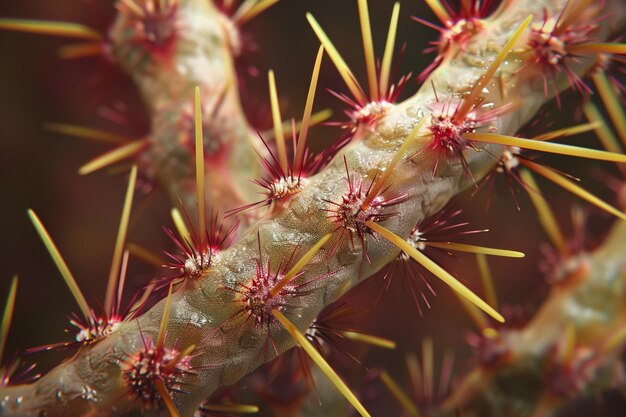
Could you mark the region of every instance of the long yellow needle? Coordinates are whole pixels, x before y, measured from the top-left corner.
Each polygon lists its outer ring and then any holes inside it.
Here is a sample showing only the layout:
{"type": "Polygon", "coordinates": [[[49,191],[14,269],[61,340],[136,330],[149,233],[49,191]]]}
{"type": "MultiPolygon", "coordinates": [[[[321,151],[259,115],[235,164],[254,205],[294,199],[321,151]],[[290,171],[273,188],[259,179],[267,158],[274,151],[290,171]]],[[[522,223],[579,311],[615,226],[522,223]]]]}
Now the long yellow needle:
{"type": "MultiPolygon", "coordinates": [[[[623,144],[626,144],[626,113],[618,97],[614,92],[606,75],[604,72],[598,72],[592,76],[605,108],[615,126],[616,130],[621,138],[623,144]]],[[[626,45],[624,45],[625,51],[626,54],[626,45]]]]}
{"type": "Polygon", "coordinates": [[[311,26],[330,57],[348,88],[359,103],[363,104],[367,103],[366,97],[352,72],[324,31],[314,17],[309,13],[306,14],[307,18],[311,26]]]}
{"type": "Polygon", "coordinates": [[[374,48],[372,38],[371,27],[367,0],[358,0],[358,7],[361,30],[362,40],[364,51],[370,97],[370,101],[377,101],[379,97],[378,80],[377,80],[374,48]]]}
{"type": "Polygon", "coordinates": [[[109,315],[113,313],[113,302],[120,272],[121,259],[125,244],[135,188],[137,175],[137,166],[133,166],[130,174],[121,216],[109,273],[107,288],[105,296],[105,310],[109,315]]]}
{"type": "Polygon", "coordinates": [[[180,212],[177,208],[171,208],[171,216],[177,231],[180,237],[182,242],[189,242],[190,244],[193,242],[192,239],[191,234],[180,212]]]}
{"type": "Polygon", "coordinates": [[[164,346],[167,329],[167,324],[168,324],[171,305],[172,292],[173,288],[173,283],[171,283],[169,287],[168,293],[165,304],[157,338],[156,346],[159,350],[164,346]]]}
{"type": "Polygon", "coordinates": [[[576,195],[592,204],[621,219],[626,221],[626,214],[605,202],[581,187],[575,184],[559,174],[543,166],[527,160],[519,160],[522,164],[551,181],[576,195]]]}
{"type": "Polygon", "coordinates": [[[537,135],[532,138],[531,139],[544,141],[562,137],[571,136],[590,131],[600,128],[600,123],[592,122],[594,123],[587,123],[556,130],[537,135]]]}
{"type": "Polygon", "coordinates": [[[83,25],[74,23],[37,20],[17,19],[6,19],[0,19],[0,29],[10,30],[38,34],[75,38],[89,40],[103,40],[103,35],[92,29],[83,25]]]}
{"type": "Polygon", "coordinates": [[[402,407],[406,410],[409,415],[413,417],[421,417],[419,410],[415,404],[402,389],[396,381],[385,371],[383,371],[380,376],[381,380],[390,392],[402,407]]]}
{"type": "Polygon", "coordinates": [[[180,414],[177,409],[170,394],[167,389],[163,380],[157,378],[154,383],[157,390],[165,406],[171,417],[180,417],[180,414]]]}
{"type": "Polygon", "coordinates": [[[53,132],[90,140],[105,142],[115,144],[122,144],[133,141],[133,139],[107,132],[83,126],[69,124],[53,123],[48,123],[44,125],[45,129],[53,132]]]}
{"type": "Polygon", "coordinates": [[[520,25],[504,45],[495,59],[484,74],[479,79],[473,87],[469,94],[464,99],[456,112],[455,117],[463,119],[476,103],[476,100],[500,66],[504,61],[532,20],[532,16],[528,16],[520,25]]]}
{"type": "Polygon", "coordinates": [[[445,270],[408,243],[408,242],[389,230],[370,220],[366,222],[367,226],[404,252],[460,294],[493,318],[500,322],[505,322],[504,317],[488,304],[445,270]]]}
{"type": "Polygon", "coordinates": [[[322,60],[324,51],[323,46],[320,46],[316,58],[312,74],[306,101],[305,108],[301,124],[301,127],[297,142],[296,151],[294,159],[294,174],[299,175],[302,167],[309,127],[311,126],[312,109],[322,60]]]}
{"type": "Polygon", "coordinates": [[[196,86],[195,91],[194,108],[195,130],[195,151],[196,185],[197,211],[198,229],[200,244],[204,243],[206,227],[206,207],[205,184],[205,172],[204,149],[203,135],[202,118],[202,105],[200,93],[200,88],[196,86]]]}
{"type": "Polygon", "coordinates": [[[542,194],[531,173],[527,170],[524,169],[520,171],[520,177],[525,185],[529,187],[528,194],[538,214],[539,220],[544,230],[550,239],[555,248],[563,255],[568,256],[570,253],[564,236],[553,213],[542,194]]]}
{"type": "Polygon", "coordinates": [[[607,151],[615,153],[622,153],[622,148],[617,138],[609,127],[609,125],[600,112],[596,105],[595,105],[590,101],[586,101],[583,106],[583,110],[586,117],[596,125],[596,133],[603,146],[607,151]]]}
{"type": "Polygon", "coordinates": [[[101,55],[105,54],[107,50],[106,45],[102,42],[89,42],[87,43],[72,44],[60,47],[58,51],[58,54],[61,59],[76,59],[95,56],[101,55]]]}
{"type": "Polygon", "coordinates": [[[13,315],[15,302],[18,283],[18,277],[14,276],[11,282],[9,292],[0,324],[0,364],[2,361],[3,355],[9,330],[13,315]]]}
{"type": "Polygon", "coordinates": [[[287,175],[289,166],[288,165],[288,159],[286,150],[284,133],[282,129],[282,120],[278,101],[278,97],[274,71],[270,70],[268,73],[268,78],[271,110],[274,128],[274,134],[280,167],[285,175],[287,175]]]}
{"type": "Polygon", "coordinates": [[[425,2],[430,8],[437,17],[444,25],[448,26],[452,20],[449,14],[443,5],[440,0],[425,0],[425,2]]]}
{"type": "Polygon", "coordinates": [[[359,342],[387,349],[396,349],[396,344],[394,341],[368,334],[358,332],[348,331],[342,331],[341,334],[350,340],[359,342]]]}
{"type": "Polygon", "coordinates": [[[450,242],[443,242],[425,241],[424,244],[428,246],[457,251],[478,254],[516,258],[521,258],[525,256],[524,253],[517,251],[500,249],[473,245],[450,242]]]}
{"type": "Polygon", "coordinates": [[[329,239],[333,235],[330,233],[325,235],[300,258],[300,259],[284,276],[271,290],[270,293],[271,296],[276,296],[284,286],[288,284],[308,263],[313,257],[329,239]]]}
{"type": "Polygon", "coordinates": [[[410,150],[423,127],[427,118],[424,116],[412,130],[397,151],[392,159],[384,170],[383,174],[374,180],[375,181],[372,185],[370,190],[361,205],[361,210],[366,210],[374,199],[379,196],[380,192],[390,179],[399,163],[406,157],[406,153],[410,150]]]}
{"type": "Polygon", "coordinates": [[[328,378],[345,398],[349,401],[362,417],[371,417],[370,415],[357,398],[318,351],[290,320],[277,310],[273,310],[272,313],[281,324],[316,364],[320,369],[328,378]]]}
{"type": "Polygon", "coordinates": [[[259,407],[255,405],[243,404],[203,404],[202,409],[209,411],[213,411],[221,413],[259,413],[259,407]]]}
{"type": "Polygon", "coordinates": [[[244,13],[237,15],[237,13],[233,16],[233,20],[240,26],[241,26],[253,19],[267,9],[275,4],[280,0],[260,0],[255,3],[252,7],[246,8],[244,13]]]}
{"type": "Polygon", "coordinates": [[[489,267],[488,261],[486,255],[482,254],[476,254],[476,258],[479,270],[481,280],[483,288],[487,302],[495,308],[499,310],[499,304],[497,294],[494,283],[493,277],[489,267]]]}
{"type": "Polygon", "coordinates": [[[626,155],[613,153],[600,150],[579,147],[563,144],[535,140],[502,135],[490,133],[467,133],[463,136],[469,140],[510,146],[514,146],[527,149],[564,155],[615,162],[626,163],[626,155]]]}
{"type": "Polygon", "coordinates": [[[80,308],[85,319],[89,319],[91,316],[91,310],[74,277],[68,267],[60,252],[43,224],[35,212],[31,209],[28,210],[28,215],[41,239],[57,267],[80,308]]]}
{"type": "Polygon", "coordinates": [[[400,8],[400,4],[396,2],[393,8],[392,15],[389,26],[385,49],[381,65],[380,76],[380,84],[379,89],[381,94],[385,95],[389,87],[390,79],[392,57],[396,38],[400,8]]]}
{"type": "Polygon", "coordinates": [[[583,44],[567,46],[566,49],[568,53],[577,54],[591,53],[602,54],[626,54],[626,44],[622,43],[587,43],[583,44]]]}
{"type": "Polygon", "coordinates": [[[118,162],[131,157],[142,151],[144,149],[149,145],[149,141],[145,139],[141,139],[126,144],[97,157],[79,168],[79,175],[86,175],[94,172],[118,162]]]}

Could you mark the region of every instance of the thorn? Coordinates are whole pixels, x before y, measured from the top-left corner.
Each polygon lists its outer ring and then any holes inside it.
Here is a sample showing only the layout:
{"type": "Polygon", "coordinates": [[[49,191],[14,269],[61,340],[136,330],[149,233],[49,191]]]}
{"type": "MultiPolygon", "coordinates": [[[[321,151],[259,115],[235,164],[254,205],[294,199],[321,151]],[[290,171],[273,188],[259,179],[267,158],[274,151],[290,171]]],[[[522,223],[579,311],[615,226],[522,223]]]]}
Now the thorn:
{"type": "Polygon", "coordinates": [[[369,334],[351,331],[341,331],[341,334],[350,340],[359,342],[367,344],[374,346],[392,350],[396,348],[396,344],[394,341],[383,338],[369,334]]]}
{"type": "Polygon", "coordinates": [[[185,349],[178,353],[175,358],[171,360],[168,364],[163,367],[163,371],[167,373],[173,371],[176,366],[185,358],[191,355],[196,349],[196,345],[192,344],[185,349]]]}
{"type": "Polygon", "coordinates": [[[166,300],[162,318],[159,329],[158,335],[157,342],[155,346],[158,349],[162,349],[164,345],[167,331],[167,326],[169,319],[170,309],[171,305],[171,301],[173,286],[172,282],[169,287],[168,294],[166,300]]]}
{"type": "Polygon", "coordinates": [[[567,53],[576,55],[592,53],[599,54],[614,54],[621,55],[626,54],[626,44],[622,43],[585,43],[583,44],[566,46],[567,53]]]}
{"type": "Polygon", "coordinates": [[[416,405],[401,388],[393,378],[384,370],[380,375],[381,380],[393,396],[408,414],[414,417],[421,417],[419,410],[416,405]]]}
{"type": "Polygon", "coordinates": [[[602,346],[600,354],[602,355],[606,355],[621,348],[621,347],[626,340],[626,326],[622,325],[621,329],[617,329],[617,331],[612,333],[608,341],[602,346]]]}
{"type": "Polygon", "coordinates": [[[149,265],[159,268],[163,266],[166,261],[162,259],[157,255],[153,253],[147,249],[141,246],[131,242],[129,242],[126,246],[128,252],[135,257],[149,265]]]}
{"type": "Polygon", "coordinates": [[[203,404],[201,409],[208,411],[212,411],[220,413],[236,414],[241,413],[259,413],[259,407],[255,405],[241,404],[203,404]]]}
{"type": "Polygon", "coordinates": [[[299,330],[294,324],[285,317],[282,313],[277,310],[271,312],[287,331],[309,356],[312,360],[335,386],[338,390],[352,405],[362,417],[371,417],[370,415],[352,392],[318,351],[299,330]]]}
{"type": "Polygon", "coordinates": [[[525,257],[525,254],[517,251],[500,249],[473,245],[450,242],[440,242],[427,241],[423,242],[426,246],[430,246],[438,248],[470,253],[504,257],[519,258],[525,257]]]}
{"type": "Polygon", "coordinates": [[[490,306],[483,300],[455,278],[449,273],[397,235],[380,225],[370,220],[366,222],[367,226],[404,252],[440,279],[449,286],[499,322],[504,322],[504,317],[490,306]]]}
{"type": "Polygon", "coordinates": [[[0,364],[2,360],[11,323],[14,311],[15,302],[18,283],[18,278],[16,274],[12,279],[4,310],[0,324],[0,364]]]}
{"type": "MultiPolygon", "coordinates": [[[[599,72],[591,76],[597,88],[605,108],[606,109],[611,120],[614,123],[616,130],[624,145],[626,145],[626,113],[617,96],[612,89],[610,84],[604,72],[599,72]]],[[[625,49],[626,54],[626,45],[623,45],[625,49]]]]}
{"type": "Polygon", "coordinates": [[[372,39],[371,26],[368,7],[367,0],[358,0],[358,8],[361,30],[361,34],[364,51],[365,61],[369,88],[370,98],[371,101],[378,101],[379,97],[379,92],[374,53],[374,48],[372,39]]]}
{"type": "Polygon", "coordinates": [[[559,357],[562,363],[571,363],[576,345],[576,329],[572,323],[568,323],[564,329],[564,333],[559,343],[559,357]]]}
{"type": "Polygon", "coordinates": [[[278,2],[280,0],[259,0],[253,5],[244,9],[245,1],[242,5],[233,16],[233,20],[239,27],[244,25],[269,8],[278,2]]]}
{"type": "MultiPolygon", "coordinates": [[[[333,115],[332,110],[328,109],[324,109],[315,113],[311,115],[309,124],[309,128],[313,126],[317,125],[329,119],[333,115]]],[[[293,128],[293,124],[291,120],[282,122],[282,127],[284,134],[284,138],[290,138],[294,135],[293,128]]],[[[266,139],[274,139],[274,132],[273,127],[269,130],[267,130],[260,133],[260,136],[266,139]]],[[[302,127],[302,120],[297,121],[295,126],[296,130],[295,133],[298,134],[302,127]]]]}
{"type": "MultiPolygon", "coordinates": [[[[112,313],[114,312],[117,313],[121,305],[123,291],[125,283],[128,264],[130,253],[130,251],[126,250],[123,252],[119,276],[119,282],[117,285],[117,292],[116,303],[114,309],[112,309],[112,313]]],[[[113,314],[110,314],[109,316],[110,318],[113,314]]]]}
{"type": "MultiPolygon", "coordinates": [[[[258,0],[243,0],[237,9],[233,14],[231,18],[233,22],[237,21],[253,7],[258,0]]],[[[232,3],[233,0],[226,0],[232,3]]]]}
{"type": "Polygon", "coordinates": [[[74,44],[63,46],[58,50],[58,54],[61,59],[76,59],[96,56],[100,56],[104,54],[106,49],[104,43],[100,42],[91,42],[85,43],[74,44]]]}
{"type": "Polygon", "coordinates": [[[626,220],[626,214],[625,214],[616,208],[601,200],[581,187],[568,180],[561,175],[529,160],[519,160],[522,164],[539,174],[590,203],[613,215],[623,220],[626,220]]]}
{"type": "Polygon", "coordinates": [[[200,245],[204,243],[206,227],[206,207],[205,184],[205,172],[204,149],[202,125],[202,104],[200,94],[200,89],[197,85],[195,88],[194,107],[195,133],[196,184],[197,211],[200,245]]]}
{"type": "Polygon", "coordinates": [[[583,106],[584,115],[597,126],[596,133],[603,146],[607,151],[615,153],[623,153],[622,147],[621,147],[617,138],[612,131],[596,106],[590,101],[586,101],[583,106]]]}
{"type": "Polygon", "coordinates": [[[434,362],[433,343],[432,339],[428,337],[423,339],[422,344],[422,361],[424,380],[424,391],[427,398],[433,398],[434,388],[434,362]]]}
{"type": "Polygon", "coordinates": [[[119,147],[102,155],[101,155],[80,167],[78,171],[80,175],[87,175],[125,159],[132,157],[143,150],[148,147],[149,143],[148,139],[140,139],[126,144],[119,147]]]}
{"type": "Polygon", "coordinates": [[[318,50],[312,74],[304,111],[301,126],[300,132],[298,137],[296,151],[294,159],[294,174],[299,175],[301,171],[304,160],[304,155],[306,147],[306,143],[308,134],[308,130],[311,124],[311,115],[320,69],[324,51],[324,47],[321,45],[318,50]]]}
{"type": "Polygon", "coordinates": [[[520,148],[570,156],[614,162],[626,163],[626,155],[591,149],[563,144],[548,142],[489,133],[467,133],[463,135],[468,140],[511,146],[515,146],[520,148]]]}
{"type": "Polygon", "coordinates": [[[405,361],[411,385],[414,391],[419,395],[418,389],[424,389],[423,376],[421,366],[414,352],[409,352],[405,357],[405,361]]]}
{"type": "Polygon", "coordinates": [[[380,195],[381,191],[395,171],[395,169],[400,162],[405,156],[405,154],[410,148],[414,144],[414,140],[419,137],[425,137],[417,135],[422,129],[426,121],[426,117],[423,117],[412,130],[399,148],[381,176],[375,179],[366,197],[361,204],[361,210],[367,210],[374,199],[380,195]]]}
{"type": "Polygon", "coordinates": [[[368,103],[364,93],[352,72],[319,24],[315,19],[312,14],[307,13],[306,16],[312,28],[333,62],[344,81],[356,100],[361,104],[368,103]]]}
{"type": "Polygon", "coordinates": [[[32,209],[28,209],[28,215],[36,230],[66,283],[77,303],[85,319],[89,320],[91,316],[91,310],[75,279],[58,249],[45,227],[37,215],[32,209]]]}
{"type": "Polygon", "coordinates": [[[400,7],[400,3],[396,2],[394,5],[388,31],[387,39],[381,66],[380,77],[380,83],[379,90],[381,94],[385,95],[389,87],[392,57],[396,38],[400,7]]]}
{"type": "Polygon", "coordinates": [[[555,248],[564,256],[569,256],[570,252],[564,236],[552,211],[546,201],[531,173],[526,170],[520,170],[520,177],[522,182],[528,186],[528,194],[538,214],[539,220],[544,230],[550,239],[555,248]]]}
{"type": "Polygon", "coordinates": [[[52,132],[63,134],[79,138],[104,142],[118,145],[127,143],[133,141],[133,139],[107,132],[94,129],[87,127],[69,124],[53,123],[46,123],[44,126],[45,129],[52,132]]]}
{"type": "Polygon", "coordinates": [[[181,242],[193,242],[192,236],[180,212],[177,208],[171,208],[171,216],[174,224],[181,239],[181,242]]]}
{"type": "Polygon", "coordinates": [[[463,98],[461,105],[458,108],[454,116],[455,121],[463,120],[475,104],[478,97],[513,48],[532,20],[532,16],[528,16],[516,30],[504,45],[495,59],[484,74],[480,77],[467,96],[463,98]]]}
{"type": "Polygon", "coordinates": [[[174,403],[170,393],[168,391],[163,380],[157,378],[154,382],[156,388],[167,410],[171,417],[181,417],[174,403]]]}
{"type": "Polygon", "coordinates": [[[132,166],[127,188],[117,235],[110,268],[105,298],[105,312],[111,318],[113,311],[113,305],[115,293],[118,283],[118,278],[120,275],[120,266],[128,229],[128,224],[130,216],[135,188],[137,173],[137,166],[132,166]]]}
{"type": "Polygon", "coordinates": [[[442,23],[447,26],[452,22],[452,19],[445,7],[443,5],[440,0],[424,0],[425,2],[430,8],[440,21],[442,23]]]}
{"type": "Polygon", "coordinates": [[[591,123],[587,123],[556,130],[549,132],[537,135],[530,139],[545,141],[548,141],[557,138],[571,136],[595,130],[599,128],[600,124],[597,122],[593,122],[591,123]]]}
{"type": "Polygon", "coordinates": [[[476,254],[476,259],[478,266],[479,271],[483,289],[485,294],[486,301],[497,310],[499,310],[499,304],[497,294],[494,283],[493,277],[489,267],[488,261],[486,255],[482,254],[476,254]]]}
{"type": "Polygon", "coordinates": [[[284,175],[288,175],[289,170],[287,153],[285,143],[285,138],[282,126],[282,120],[278,101],[278,97],[275,79],[274,71],[270,70],[268,73],[268,78],[270,97],[271,108],[274,128],[274,136],[276,144],[280,167],[284,175]]]}
{"type": "Polygon", "coordinates": [[[80,24],[66,22],[46,21],[42,20],[12,19],[6,18],[0,20],[0,29],[55,36],[66,37],[89,40],[104,40],[103,35],[93,29],[80,24]]]}
{"type": "Polygon", "coordinates": [[[303,255],[300,259],[284,276],[270,291],[270,296],[275,297],[290,281],[294,279],[298,274],[308,263],[313,257],[330,238],[332,235],[332,233],[328,233],[320,238],[320,240],[303,255]]]}
{"type": "MultiPolygon", "coordinates": [[[[311,115],[309,123],[309,128],[317,125],[331,118],[333,113],[331,109],[325,109],[315,113],[311,115]]],[[[290,137],[293,133],[291,130],[292,124],[288,122],[283,123],[283,127],[285,130],[285,137],[290,137]]],[[[296,132],[300,132],[302,127],[303,123],[302,121],[296,123],[296,132]]]]}

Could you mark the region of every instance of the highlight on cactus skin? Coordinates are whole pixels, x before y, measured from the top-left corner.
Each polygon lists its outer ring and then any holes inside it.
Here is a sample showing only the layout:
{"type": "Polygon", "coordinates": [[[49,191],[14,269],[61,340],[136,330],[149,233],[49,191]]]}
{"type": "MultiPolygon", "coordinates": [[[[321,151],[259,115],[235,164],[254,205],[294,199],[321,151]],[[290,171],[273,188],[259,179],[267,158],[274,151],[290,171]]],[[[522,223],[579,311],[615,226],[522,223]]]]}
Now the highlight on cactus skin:
{"type": "MultiPolygon", "coordinates": [[[[0,342],[0,415],[5,416],[312,416],[528,416],[625,415],[626,279],[626,46],[623,42],[626,7],[620,0],[464,0],[305,2],[290,0],[117,0],[87,3],[82,17],[62,21],[63,6],[48,20],[18,5],[0,9],[0,37],[52,48],[59,78],[75,73],[66,91],[82,92],[81,111],[27,117],[48,137],[34,142],[50,161],[37,169],[10,157],[18,146],[6,146],[7,167],[29,166],[39,184],[62,184],[52,198],[21,198],[16,191],[2,199],[30,229],[3,235],[14,251],[2,264],[0,342]],[[96,236],[109,209],[117,219],[112,239],[96,236]],[[74,301],[52,302],[59,273],[74,301]],[[100,259],[111,259],[103,281],[95,267],[100,259]],[[105,183],[126,187],[119,200],[105,183]],[[76,214],[55,220],[54,206],[76,214]],[[105,149],[96,158],[82,151],[95,146],[105,149]],[[59,137],[85,138],[89,143],[65,142],[59,137]],[[37,326],[27,326],[28,314],[37,315],[37,326]],[[40,306],[34,288],[49,298],[40,306]],[[71,324],[63,333],[63,314],[71,324]],[[119,175],[103,179],[101,171],[119,175]]],[[[44,107],[75,107],[76,95],[48,98],[44,107]]],[[[27,119],[25,105],[8,121],[27,119]]],[[[22,66],[18,57],[5,65],[11,70],[22,66]]]]}

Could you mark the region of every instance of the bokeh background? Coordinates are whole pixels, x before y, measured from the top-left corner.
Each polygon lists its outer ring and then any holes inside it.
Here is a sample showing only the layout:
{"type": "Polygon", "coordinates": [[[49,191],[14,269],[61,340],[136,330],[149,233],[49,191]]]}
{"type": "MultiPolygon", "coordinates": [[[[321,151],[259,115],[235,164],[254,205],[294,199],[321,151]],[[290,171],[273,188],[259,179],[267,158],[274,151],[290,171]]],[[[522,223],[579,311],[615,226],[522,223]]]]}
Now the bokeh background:
{"type": "MultiPolygon", "coordinates": [[[[138,138],[149,130],[143,104],[128,77],[100,58],[67,61],[58,58],[58,48],[68,43],[66,39],[0,31],[0,296],[4,301],[11,276],[18,274],[20,278],[15,316],[5,357],[26,348],[69,339],[63,331],[68,325],[67,315],[78,309],[29,221],[25,211],[32,207],[42,218],[88,298],[99,299],[104,290],[125,188],[125,177],[119,173],[101,172],[82,177],[77,174],[78,166],[109,148],[104,144],[67,137],[46,130],[46,123],[54,122],[84,125],[138,138]],[[130,122],[116,125],[102,116],[110,109],[123,110],[130,122]]],[[[242,71],[248,73],[242,99],[260,130],[270,126],[265,73],[272,67],[276,72],[283,116],[300,118],[318,43],[306,20],[305,12],[312,11],[363,84],[365,76],[356,1],[316,0],[283,0],[245,27],[257,45],[241,59],[242,71]]],[[[527,314],[540,303],[548,288],[539,270],[545,238],[529,201],[522,193],[519,212],[503,180],[492,190],[470,190],[454,200],[477,229],[490,228],[490,233],[473,236],[472,243],[522,250],[528,256],[523,260],[490,259],[502,303],[527,314]]],[[[399,347],[395,352],[375,351],[368,356],[368,366],[384,366],[401,379],[403,353],[419,349],[423,337],[433,336],[439,361],[442,350],[451,348],[457,356],[456,373],[461,373],[470,351],[464,340],[472,325],[452,292],[432,279],[438,296],[431,298],[432,308],[421,317],[400,286],[395,286],[376,304],[378,285],[375,281],[365,282],[353,295],[366,312],[356,322],[362,329],[398,341],[399,347]]],[[[30,0],[19,2],[0,2],[0,16],[79,22],[105,32],[115,13],[111,0],[69,0],[61,2],[30,0]]],[[[434,16],[422,1],[403,1],[396,50],[406,41],[406,50],[399,66],[399,75],[412,71],[414,76],[403,93],[406,98],[420,87],[414,79],[434,57],[422,52],[438,34],[409,19],[413,14],[434,22],[434,16]]],[[[158,252],[172,248],[161,227],[171,227],[169,215],[170,204],[158,190],[136,197],[129,240],[158,252]]],[[[602,181],[613,167],[576,161],[569,158],[543,158],[555,166],[586,179],[585,184],[607,200],[613,197],[602,181]]],[[[385,0],[369,0],[376,51],[381,56],[393,3],[385,0]]],[[[565,230],[570,232],[569,209],[575,199],[549,184],[541,183],[565,230]]],[[[479,278],[472,257],[442,260],[450,270],[475,288],[479,278]]],[[[165,273],[131,260],[128,295],[145,285],[152,276],[165,273]]],[[[559,127],[571,122],[580,109],[568,104],[537,120],[544,126],[559,127]]],[[[329,59],[325,58],[319,85],[344,92],[343,85],[329,59]]],[[[311,143],[319,150],[342,134],[337,128],[322,127],[313,129],[311,143]]],[[[335,120],[343,119],[341,103],[319,87],[315,109],[332,108],[335,120]]],[[[597,241],[611,220],[590,208],[590,242],[597,241]]],[[[68,353],[52,352],[33,357],[44,371],[68,353]]],[[[593,138],[580,138],[571,142],[597,145],[593,138]]],[[[575,104],[581,100],[563,100],[575,104]]]]}

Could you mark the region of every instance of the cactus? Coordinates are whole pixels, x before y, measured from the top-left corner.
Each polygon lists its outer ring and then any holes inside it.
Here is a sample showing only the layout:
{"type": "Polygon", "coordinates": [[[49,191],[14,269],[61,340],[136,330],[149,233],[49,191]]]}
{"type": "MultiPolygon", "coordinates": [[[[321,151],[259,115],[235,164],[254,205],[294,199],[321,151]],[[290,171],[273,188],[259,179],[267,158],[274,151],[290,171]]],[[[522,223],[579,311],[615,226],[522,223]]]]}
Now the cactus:
{"type": "MultiPolygon", "coordinates": [[[[283,123],[279,71],[268,70],[269,100],[263,100],[274,129],[260,130],[244,107],[253,97],[236,68],[252,39],[245,26],[269,7],[287,7],[290,1],[277,1],[118,0],[111,20],[102,32],[83,24],[1,18],[0,29],[40,33],[71,39],[58,50],[63,59],[99,57],[127,73],[145,106],[150,131],[134,138],[81,125],[52,122],[49,131],[115,143],[115,147],[78,169],[84,175],[109,166],[131,168],[105,292],[99,303],[90,303],[56,245],[57,234],[48,232],[35,207],[27,213],[80,308],[71,318],[73,339],[26,350],[28,356],[59,348],[72,353],[43,375],[23,380],[16,361],[6,363],[0,393],[2,415],[121,415],[137,413],[191,416],[261,412],[267,415],[336,415],[346,413],[347,403],[362,416],[396,414],[543,416],[559,413],[581,397],[623,387],[624,307],[624,203],[618,199],[600,199],[560,170],[547,166],[542,153],[616,163],[623,174],[626,127],[618,89],[626,45],[614,41],[626,16],[620,2],[506,0],[494,7],[491,2],[461,1],[458,7],[434,0],[426,2],[441,24],[433,49],[437,56],[415,79],[420,83],[415,94],[400,100],[402,88],[413,85],[411,74],[393,81],[392,66],[401,6],[394,4],[382,58],[377,62],[367,1],[357,0],[367,83],[360,83],[318,13],[298,17],[322,44],[307,57],[313,65],[301,122],[283,123]],[[356,372],[331,349],[351,341],[408,352],[410,337],[396,344],[349,323],[361,291],[383,303],[392,281],[403,281],[415,320],[425,313],[434,276],[452,289],[479,329],[469,339],[476,349],[467,372],[458,374],[450,390],[449,359],[443,360],[441,388],[434,393],[433,344],[425,338],[421,364],[409,353],[406,368],[418,391],[411,397],[399,371],[374,369],[378,363],[370,354],[368,381],[345,377],[356,372]],[[535,208],[524,207],[524,214],[536,214],[553,248],[545,258],[545,275],[552,284],[548,296],[517,326],[513,314],[500,310],[485,255],[522,258],[514,240],[483,247],[469,243],[468,236],[482,231],[456,218],[460,212],[446,207],[451,199],[473,188],[479,192],[499,175],[526,190],[535,208]],[[167,269],[157,270],[134,297],[124,294],[129,259],[140,258],[163,264],[159,256],[127,242],[136,190],[163,189],[173,207],[167,269]],[[535,178],[545,179],[616,220],[602,243],[590,250],[580,209],[573,210],[578,235],[569,241],[560,227],[565,213],[554,215],[535,178]],[[320,72],[325,61],[331,61],[344,85],[331,92],[349,107],[334,123],[345,130],[316,154],[309,149],[312,126],[326,115],[313,112],[319,97],[320,72]],[[568,93],[577,98],[588,121],[556,130],[533,126],[544,103],[566,109],[568,93]],[[484,284],[481,292],[454,276],[463,274],[436,257],[436,252],[476,254],[484,284]],[[595,132],[606,151],[561,143],[574,134],[595,132]],[[299,377],[315,382],[323,407],[315,408],[313,387],[292,382],[299,377]],[[589,95],[595,91],[606,108],[609,123],[589,95]],[[283,394],[271,395],[272,383],[283,394]]],[[[0,335],[2,354],[16,298],[17,278],[11,284],[0,335]]],[[[624,182],[616,176],[612,183],[619,198],[624,182]]],[[[466,195],[465,206],[480,204],[466,195]]],[[[421,15],[414,19],[435,27],[421,15]]]]}

